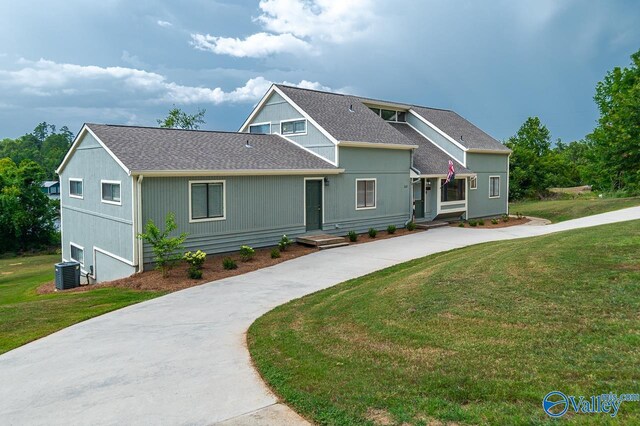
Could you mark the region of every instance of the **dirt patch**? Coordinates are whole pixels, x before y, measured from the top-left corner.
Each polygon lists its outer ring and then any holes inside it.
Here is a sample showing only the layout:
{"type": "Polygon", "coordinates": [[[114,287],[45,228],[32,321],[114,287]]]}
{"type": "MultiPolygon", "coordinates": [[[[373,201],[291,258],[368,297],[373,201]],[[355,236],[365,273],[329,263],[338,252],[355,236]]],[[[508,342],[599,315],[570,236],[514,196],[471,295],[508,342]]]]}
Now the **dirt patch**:
{"type": "Polygon", "coordinates": [[[365,416],[366,419],[372,422],[376,425],[385,426],[393,425],[395,423],[391,414],[386,411],[387,410],[369,408],[366,413],[365,416]]]}
{"type": "MultiPolygon", "coordinates": [[[[500,218],[497,218],[498,222],[499,223],[493,224],[490,219],[484,219],[484,225],[478,225],[474,227],[470,226],[468,222],[464,222],[465,228],[478,229],[487,229],[502,228],[520,225],[527,223],[531,221],[531,219],[524,217],[520,218],[514,217],[510,217],[509,221],[505,222],[500,218]]],[[[449,225],[455,227],[459,227],[460,222],[454,222],[449,225]]]]}

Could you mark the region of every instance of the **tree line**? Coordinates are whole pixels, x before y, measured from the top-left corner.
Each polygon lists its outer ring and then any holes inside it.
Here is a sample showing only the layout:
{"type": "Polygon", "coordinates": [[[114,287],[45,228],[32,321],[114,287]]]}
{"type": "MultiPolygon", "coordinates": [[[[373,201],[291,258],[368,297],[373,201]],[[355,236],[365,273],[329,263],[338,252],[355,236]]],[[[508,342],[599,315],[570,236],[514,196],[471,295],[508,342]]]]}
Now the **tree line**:
{"type": "Polygon", "coordinates": [[[635,195],[640,193],[640,50],[631,55],[631,65],[625,68],[615,67],[596,85],[594,99],[600,114],[596,128],[581,140],[566,144],[559,140],[552,147],[551,134],[538,117],[529,117],[514,136],[510,137],[505,143],[513,152],[510,159],[510,200],[546,197],[549,188],[588,185],[601,192],[625,195],[635,195]]]}

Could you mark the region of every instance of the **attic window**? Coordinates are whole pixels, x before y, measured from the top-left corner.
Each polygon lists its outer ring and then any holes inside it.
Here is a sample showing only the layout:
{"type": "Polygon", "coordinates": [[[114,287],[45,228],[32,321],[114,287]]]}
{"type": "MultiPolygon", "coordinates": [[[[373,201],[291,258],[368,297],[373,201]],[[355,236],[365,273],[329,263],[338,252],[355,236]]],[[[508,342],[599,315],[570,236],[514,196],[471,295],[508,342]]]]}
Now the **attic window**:
{"type": "Polygon", "coordinates": [[[386,121],[393,122],[406,122],[406,112],[402,111],[393,110],[370,107],[371,111],[386,121]]]}
{"type": "Polygon", "coordinates": [[[249,133],[258,134],[270,134],[271,132],[271,125],[270,121],[265,123],[261,123],[253,124],[249,126],[249,133]]]}
{"type": "Polygon", "coordinates": [[[282,121],[281,124],[281,135],[292,134],[306,134],[306,122],[305,118],[300,120],[282,121]]]}

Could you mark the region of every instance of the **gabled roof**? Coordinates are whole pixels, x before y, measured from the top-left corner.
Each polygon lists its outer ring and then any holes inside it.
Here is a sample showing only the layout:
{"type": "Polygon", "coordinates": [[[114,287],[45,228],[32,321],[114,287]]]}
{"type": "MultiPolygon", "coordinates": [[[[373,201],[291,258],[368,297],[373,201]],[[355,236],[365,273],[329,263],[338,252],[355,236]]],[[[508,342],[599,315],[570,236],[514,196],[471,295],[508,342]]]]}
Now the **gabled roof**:
{"type": "Polygon", "coordinates": [[[59,183],[58,181],[44,181],[43,183],[42,181],[41,187],[45,188],[49,188],[59,183]]]}
{"type": "Polygon", "coordinates": [[[419,116],[428,121],[466,149],[475,150],[510,152],[507,147],[453,111],[443,109],[431,108],[409,104],[301,88],[277,84],[275,86],[307,113],[321,126],[336,139],[340,141],[350,141],[406,145],[413,143],[369,109],[366,105],[384,105],[401,109],[412,110],[419,116]],[[350,106],[353,112],[349,111],[350,106]]]}
{"type": "Polygon", "coordinates": [[[464,167],[458,162],[424,137],[409,125],[404,123],[388,123],[413,143],[419,146],[414,152],[413,163],[414,167],[419,171],[421,175],[442,175],[446,176],[448,172],[448,160],[454,161],[454,167],[456,174],[473,174],[472,171],[464,167]]]}
{"type": "Polygon", "coordinates": [[[117,125],[87,124],[84,126],[95,135],[99,140],[122,164],[132,174],[144,172],[214,172],[263,171],[288,173],[305,170],[338,171],[338,169],[325,160],[294,144],[277,135],[269,135],[226,132],[171,129],[117,125]]]}

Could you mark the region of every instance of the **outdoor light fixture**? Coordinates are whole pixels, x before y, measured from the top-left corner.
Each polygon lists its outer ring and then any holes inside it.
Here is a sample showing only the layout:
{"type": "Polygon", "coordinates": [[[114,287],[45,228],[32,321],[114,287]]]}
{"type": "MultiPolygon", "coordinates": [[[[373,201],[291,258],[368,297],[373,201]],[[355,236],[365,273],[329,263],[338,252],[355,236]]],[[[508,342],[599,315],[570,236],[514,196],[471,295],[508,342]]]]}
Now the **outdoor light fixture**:
{"type": "Polygon", "coordinates": [[[324,184],[325,186],[329,186],[329,179],[326,177],[324,177],[324,184]]]}

